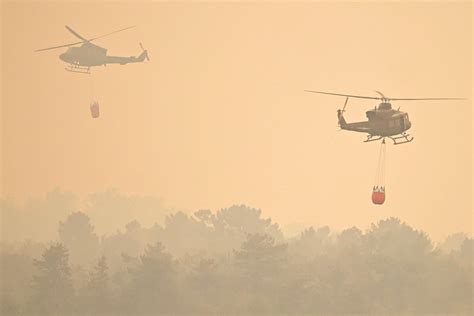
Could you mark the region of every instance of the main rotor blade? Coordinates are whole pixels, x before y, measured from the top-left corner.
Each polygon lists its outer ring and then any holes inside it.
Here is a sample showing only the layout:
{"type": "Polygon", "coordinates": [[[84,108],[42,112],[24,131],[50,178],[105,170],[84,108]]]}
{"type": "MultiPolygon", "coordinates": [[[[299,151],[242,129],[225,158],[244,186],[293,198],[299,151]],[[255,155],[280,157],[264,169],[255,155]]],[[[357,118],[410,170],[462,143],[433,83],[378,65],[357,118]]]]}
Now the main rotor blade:
{"type": "Polygon", "coordinates": [[[78,42],[69,44],[67,44],[58,46],[50,47],[36,50],[33,52],[38,52],[43,51],[55,49],[59,48],[72,46],[83,43],[83,41],[78,42]]]}
{"type": "Polygon", "coordinates": [[[49,50],[65,47],[67,47],[87,42],[90,42],[94,40],[108,36],[134,27],[136,26],[132,26],[125,28],[112,32],[90,39],[89,40],[83,37],[76,32],[71,28],[69,26],[65,25],[66,29],[68,29],[71,33],[83,41],[62,45],[35,50],[34,52],[49,50]]]}
{"type": "MultiPolygon", "coordinates": [[[[390,101],[412,101],[433,100],[465,100],[467,99],[461,98],[404,98],[376,97],[362,96],[354,95],[342,94],[319,91],[305,90],[303,91],[314,93],[330,95],[349,97],[365,99],[383,100],[390,101]]],[[[378,93],[380,92],[375,91],[378,93]]]]}
{"type": "Polygon", "coordinates": [[[368,99],[382,100],[382,98],[380,97],[376,97],[362,96],[354,95],[342,94],[326,92],[309,90],[305,90],[303,91],[314,93],[330,95],[340,96],[357,98],[368,99]]]}
{"type": "Polygon", "coordinates": [[[96,37],[89,40],[88,40],[89,42],[94,40],[108,36],[125,30],[130,29],[135,27],[135,24],[134,26],[130,26],[126,28],[125,28],[115,31],[109,33],[96,37]]]}
{"type": "Polygon", "coordinates": [[[87,39],[83,37],[76,32],[71,28],[69,26],[65,25],[66,29],[67,29],[74,35],[80,39],[84,41],[87,41],[87,39]]]}
{"type": "Polygon", "coordinates": [[[388,100],[392,101],[413,101],[430,100],[467,100],[464,98],[388,98],[388,100]]]}

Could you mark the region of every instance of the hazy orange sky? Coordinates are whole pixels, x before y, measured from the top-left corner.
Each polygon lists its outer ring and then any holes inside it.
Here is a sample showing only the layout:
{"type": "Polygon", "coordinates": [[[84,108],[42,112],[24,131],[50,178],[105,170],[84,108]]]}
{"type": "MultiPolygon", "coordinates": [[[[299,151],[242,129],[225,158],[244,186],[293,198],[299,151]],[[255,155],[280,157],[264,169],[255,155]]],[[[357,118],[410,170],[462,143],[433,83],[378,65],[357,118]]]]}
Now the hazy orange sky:
{"type": "MultiPolygon", "coordinates": [[[[219,3],[73,3],[2,2],[2,196],[23,200],[31,196],[41,196],[58,186],[82,196],[114,187],[126,193],[160,196],[168,206],[194,211],[203,208],[216,209],[242,203],[262,209],[264,214],[284,226],[330,225],[336,229],[358,226],[363,229],[373,222],[393,215],[438,239],[455,232],[472,230],[472,3],[303,3],[277,2],[219,3]],[[344,102],[343,98],[304,93],[304,88],[374,96],[376,89],[391,97],[462,97],[471,99],[464,101],[396,102],[392,105],[408,112],[413,125],[410,133],[416,138],[411,144],[387,147],[386,179],[387,199],[383,206],[373,206],[370,198],[380,143],[363,144],[364,134],[338,132],[336,111],[344,102]],[[77,41],[64,27],[66,23],[84,37],[94,37],[132,24],[137,28],[96,41],[112,55],[139,55],[139,41],[148,49],[151,61],[147,63],[98,67],[91,76],[68,73],[57,56],[65,50],[33,53],[35,49],[77,41]],[[93,97],[100,102],[101,119],[90,119],[89,104],[93,97]]],[[[369,100],[349,100],[347,121],[365,120],[365,111],[377,104],[369,100]]]]}

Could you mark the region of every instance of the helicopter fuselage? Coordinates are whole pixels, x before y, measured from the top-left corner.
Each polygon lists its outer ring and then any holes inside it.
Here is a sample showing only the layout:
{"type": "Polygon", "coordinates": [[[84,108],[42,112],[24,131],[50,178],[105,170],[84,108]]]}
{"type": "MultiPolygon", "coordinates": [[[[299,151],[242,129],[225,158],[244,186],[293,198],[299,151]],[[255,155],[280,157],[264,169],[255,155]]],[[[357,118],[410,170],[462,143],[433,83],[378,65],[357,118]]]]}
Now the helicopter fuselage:
{"type": "Polygon", "coordinates": [[[386,102],[384,102],[372,110],[367,111],[366,115],[369,121],[346,123],[341,110],[338,111],[338,118],[341,129],[346,130],[366,133],[372,136],[390,137],[391,136],[402,134],[412,127],[407,113],[397,110],[392,109],[391,104],[386,102]]]}
{"type": "Polygon", "coordinates": [[[61,60],[70,64],[76,64],[87,67],[94,66],[98,66],[102,65],[106,63],[107,55],[106,56],[107,50],[101,47],[88,43],[86,43],[78,47],[72,47],[68,48],[66,52],[58,56],[61,60]]]}
{"type": "Polygon", "coordinates": [[[142,54],[137,57],[133,56],[128,57],[116,56],[107,56],[107,49],[101,47],[90,43],[85,43],[78,47],[69,47],[66,52],[58,56],[61,60],[69,64],[82,67],[86,67],[99,66],[109,64],[119,64],[124,65],[128,63],[143,62],[147,55],[147,51],[143,51],[142,54]]]}

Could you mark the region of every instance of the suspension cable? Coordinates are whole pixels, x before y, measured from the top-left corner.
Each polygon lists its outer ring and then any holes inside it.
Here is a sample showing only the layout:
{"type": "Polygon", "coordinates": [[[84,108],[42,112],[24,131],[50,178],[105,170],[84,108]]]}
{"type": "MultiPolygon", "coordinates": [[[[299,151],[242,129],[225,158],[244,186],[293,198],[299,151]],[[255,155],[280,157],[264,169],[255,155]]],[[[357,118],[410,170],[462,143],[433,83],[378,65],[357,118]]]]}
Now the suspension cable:
{"type": "Polygon", "coordinates": [[[378,159],[376,172],[375,179],[375,186],[380,187],[378,188],[386,186],[385,185],[385,159],[386,151],[385,142],[383,141],[380,146],[378,159]]]}

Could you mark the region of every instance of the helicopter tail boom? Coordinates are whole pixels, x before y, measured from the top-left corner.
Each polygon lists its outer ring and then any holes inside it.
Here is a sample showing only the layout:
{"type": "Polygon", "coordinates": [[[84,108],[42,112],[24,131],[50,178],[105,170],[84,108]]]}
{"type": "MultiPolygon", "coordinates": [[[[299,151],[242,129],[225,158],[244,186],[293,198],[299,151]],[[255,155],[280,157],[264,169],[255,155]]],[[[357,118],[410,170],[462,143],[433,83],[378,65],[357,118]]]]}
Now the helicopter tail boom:
{"type": "Polygon", "coordinates": [[[138,56],[125,57],[117,56],[107,56],[105,64],[119,64],[124,65],[129,63],[133,63],[144,62],[146,58],[147,61],[151,60],[149,59],[147,50],[144,49],[141,43],[140,42],[140,46],[142,49],[142,53],[138,56]]]}

